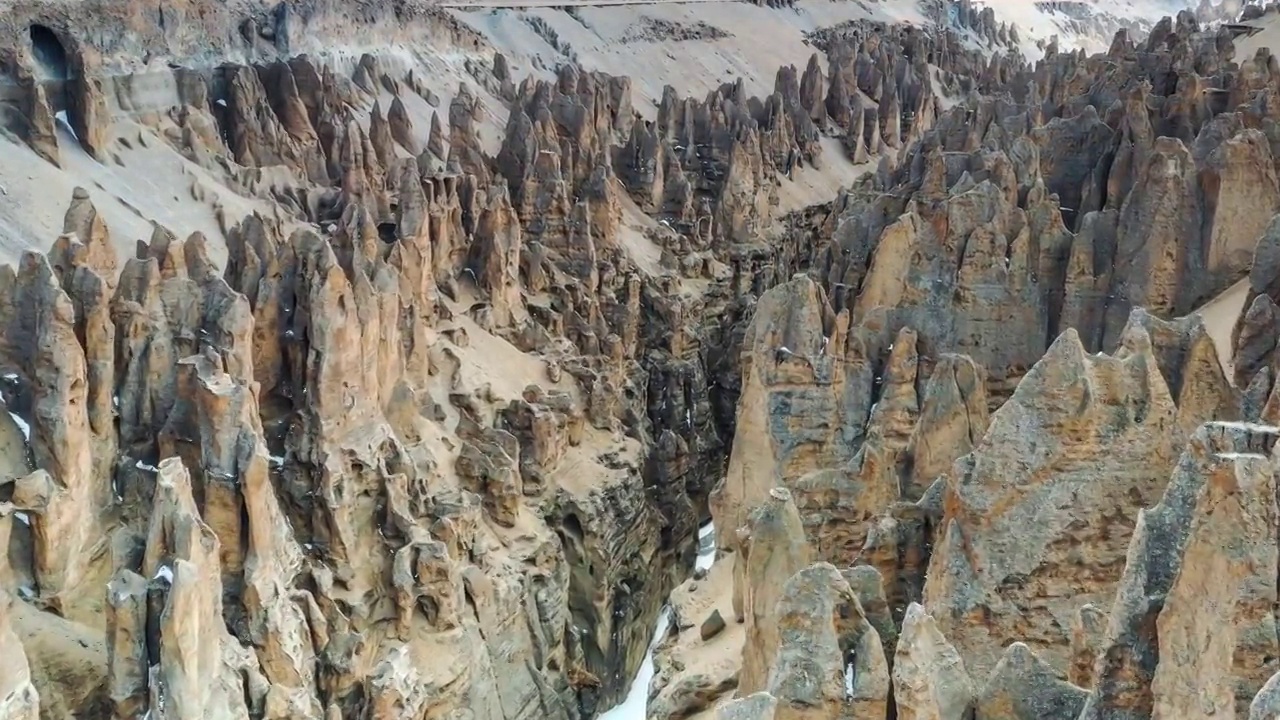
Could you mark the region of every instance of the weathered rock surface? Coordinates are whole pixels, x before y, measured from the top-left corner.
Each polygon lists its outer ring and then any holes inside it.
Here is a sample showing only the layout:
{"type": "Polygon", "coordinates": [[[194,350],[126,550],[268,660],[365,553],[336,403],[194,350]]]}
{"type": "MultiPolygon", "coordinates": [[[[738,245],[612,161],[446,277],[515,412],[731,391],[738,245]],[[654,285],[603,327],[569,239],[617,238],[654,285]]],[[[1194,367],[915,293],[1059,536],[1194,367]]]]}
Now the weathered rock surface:
{"type": "Polygon", "coordinates": [[[1097,660],[1096,685],[1081,717],[1213,717],[1242,712],[1270,674],[1279,640],[1272,612],[1277,580],[1267,575],[1267,567],[1276,567],[1278,552],[1275,531],[1277,515],[1273,448],[1278,434],[1277,428],[1236,423],[1208,423],[1191,438],[1160,503],[1140,514],[1130,547],[1125,572],[1116,592],[1107,636],[1097,660]]]}
{"type": "Polygon", "coordinates": [[[1158,366],[1150,337],[1139,324],[1131,324],[1117,356],[1088,356],[1074,331],[1068,330],[1025,377],[1011,399],[994,416],[982,443],[947,474],[943,518],[923,596],[948,637],[958,644],[976,676],[985,680],[1007,642],[1025,641],[1062,671],[1066,669],[1071,616],[1081,603],[1106,601],[1119,578],[1137,510],[1159,499],[1181,444],[1176,418],[1177,409],[1158,366]],[[1014,486],[1006,481],[1011,475],[1024,478],[1014,486]]]}
{"type": "MultiPolygon", "coordinates": [[[[173,718],[321,717],[372,712],[377,718],[463,707],[487,717],[582,717],[623,696],[648,644],[649,629],[695,526],[698,470],[684,470],[695,494],[649,498],[647,473],[672,473],[644,460],[655,433],[640,399],[619,402],[640,357],[670,363],[639,331],[641,279],[616,248],[586,259],[552,255],[540,269],[580,294],[567,322],[554,315],[529,317],[521,222],[502,186],[475,211],[475,176],[421,175],[411,163],[379,175],[395,155],[350,122],[341,149],[341,195],[323,235],[256,214],[226,228],[229,260],[220,272],[200,234],[181,241],[160,227],[120,267],[105,224],[84,192],[77,192],[50,256],[31,253],[2,281],[3,357],[11,409],[32,431],[14,450],[22,461],[6,480],[6,583],[31,603],[103,632],[111,649],[110,694],[116,717],[162,712],[173,718]],[[471,319],[457,300],[459,275],[474,277],[488,308],[471,319]],[[387,237],[388,187],[398,194],[387,237]],[[27,521],[15,538],[10,517],[27,521]]],[[[272,122],[313,122],[249,98],[259,129],[245,127],[243,148],[255,157],[293,145],[294,133],[261,130],[272,122]]],[[[256,75],[238,74],[245,93],[261,92],[256,75]]],[[[660,419],[692,435],[697,429],[665,415],[660,419]]],[[[14,687],[22,703],[29,696],[21,676],[14,687]]],[[[688,451],[665,456],[678,466],[688,451]]]]}
{"type": "MultiPolygon", "coordinates": [[[[806,32],[810,50],[761,75],[709,83],[614,75],[577,63],[576,37],[603,29],[584,14],[468,13],[423,5],[301,6],[85,7],[85,20],[44,2],[10,6],[0,22],[0,123],[41,162],[75,173],[96,160],[190,195],[208,231],[178,234],[153,221],[128,253],[135,218],[164,217],[158,208],[102,205],[104,173],[75,191],[62,223],[0,281],[0,645],[14,671],[0,676],[0,716],[243,720],[294,718],[590,719],[627,694],[669,590],[687,571],[698,526],[712,515],[719,559],[658,649],[652,715],[810,720],[1268,717],[1275,714],[1277,532],[1275,435],[1280,416],[1280,303],[1279,67],[1269,52],[1237,53],[1246,29],[1230,23],[1203,28],[1191,11],[1156,23],[1140,42],[1119,31],[1105,54],[1060,50],[1056,39],[1033,66],[1021,57],[1019,31],[966,1],[925,10],[944,29],[855,20],[806,32]],[[1248,275],[1225,372],[1213,344],[1223,330],[1192,311],[1248,275]],[[520,15],[558,59],[494,52],[507,15],[520,15]],[[352,26],[386,47],[346,58],[352,26]],[[134,169],[164,153],[182,157],[178,171],[134,169]],[[833,200],[834,186],[875,166],[833,200]]],[[[732,32],[653,19],[642,28],[668,42],[729,42],[732,32]]]]}
{"type": "Polygon", "coordinates": [[[1035,655],[1025,643],[1014,643],[1008,646],[985,686],[979,694],[975,707],[975,718],[986,720],[1076,720],[1087,698],[1087,691],[1058,678],[1054,669],[1035,655]]]}
{"type": "Polygon", "coordinates": [[[0,710],[6,718],[17,720],[37,720],[40,716],[40,696],[32,682],[25,649],[11,626],[11,618],[13,598],[3,591],[0,595],[0,649],[4,654],[7,670],[3,683],[0,687],[0,710]]]}
{"type": "Polygon", "coordinates": [[[947,641],[932,618],[921,605],[913,603],[907,610],[894,657],[893,680],[893,693],[899,717],[911,720],[961,720],[971,714],[975,698],[975,689],[961,656],[947,641]]]}
{"type": "Polygon", "coordinates": [[[889,695],[889,670],[879,635],[864,614],[855,594],[832,564],[820,563],[800,570],[787,581],[776,609],[778,627],[777,642],[770,665],[767,690],[779,702],[774,718],[790,719],[840,717],[885,717],[889,695]]]}
{"type": "Polygon", "coordinates": [[[988,422],[982,369],[965,356],[944,355],[937,364],[941,371],[919,392],[922,359],[917,334],[904,327],[884,350],[888,357],[868,350],[864,338],[851,334],[847,312],[834,314],[820,286],[807,278],[797,278],[764,294],[743,342],[743,383],[734,446],[725,478],[713,493],[712,506],[718,525],[736,523],[777,478],[792,491],[817,557],[834,561],[858,554],[873,520],[897,502],[918,500],[936,475],[981,436],[988,422]]]}
{"type": "Polygon", "coordinates": [[[718,610],[713,610],[711,614],[704,620],[700,627],[700,636],[704,641],[713,638],[725,629],[726,623],[723,617],[718,610]]]}
{"type": "Polygon", "coordinates": [[[1280,715],[1280,674],[1272,676],[1258,693],[1250,705],[1248,720],[1272,720],[1280,715]]]}
{"type": "Polygon", "coordinates": [[[798,514],[789,492],[781,487],[770,490],[765,500],[752,511],[746,525],[737,533],[734,558],[734,604],[740,618],[746,625],[746,637],[743,652],[743,667],[738,681],[744,695],[765,687],[770,667],[769,654],[779,641],[779,620],[776,610],[787,579],[810,563],[810,552],[798,514]]]}
{"type": "MultiPolygon", "coordinates": [[[[999,98],[978,80],[973,100],[915,133],[913,151],[890,159],[800,232],[816,246],[807,273],[762,294],[743,330],[740,392],[728,473],[711,497],[719,534],[725,540],[772,486],[790,489],[815,558],[874,567],[896,636],[892,700],[898,717],[1242,717],[1267,711],[1277,629],[1268,608],[1275,591],[1274,429],[1239,419],[1275,420],[1277,306],[1272,218],[1277,205],[1270,98],[1275,75],[1268,51],[1240,61],[1240,74],[1219,73],[1233,62],[1232,30],[1202,31],[1192,15],[1157,23],[1144,45],[1118,33],[1108,54],[1049,52],[1034,68],[990,65],[1016,82],[999,98]],[[1223,332],[1190,311],[1249,273],[1248,290],[1226,372],[1210,338],[1223,332]]],[[[851,87],[811,62],[798,89],[813,122],[851,127],[851,87]],[[830,88],[821,109],[810,99],[830,88]]],[[[774,717],[785,705],[772,689],[755,684],[719,710],[723,717],[774,717]]],[[[872,63],[853,62],[857,98],[892,100],[893,91],[867,89],[872,63]]],[[[882,132],[885,104],[858,117],[882,132]]],[[[860,130],[848,145],[855,156],[868,137],[860,130]]],[[[848,706],[813,717],[847,717],[848,706]]]]}

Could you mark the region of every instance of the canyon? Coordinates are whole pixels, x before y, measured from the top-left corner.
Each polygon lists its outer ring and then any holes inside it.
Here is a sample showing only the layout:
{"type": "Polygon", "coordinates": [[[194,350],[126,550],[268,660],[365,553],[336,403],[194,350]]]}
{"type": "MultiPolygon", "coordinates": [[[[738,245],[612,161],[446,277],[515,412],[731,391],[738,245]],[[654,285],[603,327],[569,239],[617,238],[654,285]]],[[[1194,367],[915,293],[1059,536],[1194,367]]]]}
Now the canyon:
{"type": "Polygon", "coordinates": [[[1280,6],[837,1],[509,2],[0,0],[0,532],[0,720],[558,720],[1133,720],[1280,719],[1280,60],[1280,6]]]}

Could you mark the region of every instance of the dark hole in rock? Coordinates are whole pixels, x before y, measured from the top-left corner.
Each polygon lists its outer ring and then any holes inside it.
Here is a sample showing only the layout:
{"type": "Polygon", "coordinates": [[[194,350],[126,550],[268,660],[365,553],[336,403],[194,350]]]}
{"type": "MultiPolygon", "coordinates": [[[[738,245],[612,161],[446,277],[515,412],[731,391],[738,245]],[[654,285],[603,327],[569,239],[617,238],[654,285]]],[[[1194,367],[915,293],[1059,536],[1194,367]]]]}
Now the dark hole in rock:
{"type": "Polygon", "coordinates": [[[384,222],[378,224],[378,233],[381,240],[385,243],[391,244],[397,241],[397,224],[393,222],[384,222]]]}
{"type": "Polygon", "coordinates": [[[316,203],[316,212],[317,222],[321,223],[332,222],[341,219],[341,207],[338,201],[339,197],[337,193],[333,193],[320,196],[316,203]]]}
{"type": "Polygon", "coordinates": [[[575,514],[568,513],[560,525],[567,535],[581,543],[585,536],[584,528],[580,520],[575,514]]]}
{"type": "Polygon", "coordinates": [[[51,29],[43,25],[33,24],[29,30],[33,54],[41,80],[52,80],[65,81],[70,78],[70,72],[67,53],[61,41],[51,29]]]}

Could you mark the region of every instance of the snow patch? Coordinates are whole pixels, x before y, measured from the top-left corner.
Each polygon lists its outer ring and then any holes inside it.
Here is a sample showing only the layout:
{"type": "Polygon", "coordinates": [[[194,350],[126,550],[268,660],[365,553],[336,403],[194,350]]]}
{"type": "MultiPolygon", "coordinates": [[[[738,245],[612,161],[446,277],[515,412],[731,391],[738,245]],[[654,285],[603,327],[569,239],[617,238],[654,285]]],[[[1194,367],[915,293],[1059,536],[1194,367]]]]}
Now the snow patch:
{"type": "Polygon", "coordinates": [[[27,422],[16,413],[10,411],[9,414],[22,432],[26,441],[30,442],[31,436],[31,427],[27,422]]]}
{"type": "Polygon", "coordinates": [[[58,123],[62,125],[69,134],[74,138],[78,138],[73,127],[70,125],[66,111],[62,110],[55,113],[55,118],[58,123]]]}
{"type": "Polygon", "coordinates": [[[698,538],[698,552],[695,561],[695,570],[709,570],[715,562],[717,551],[714,532],[714,522],[709,521],[699,529],[698,538]]]}
{"type": "Polygon", "coordinates": [[[664,607],[660,613],[649,649],[625,699],[618,705],[600,715],[598,720],[645,720],[647,713],[649,686],[655,672],[653,655],[655,647],[666,633],[671,621],[670,608],[664,607]]]}
{"type": "MultiPolygon", "coordinates": [[[[655,673],[653,654],[657,645],[666,634],[671,622],[671,612],[669,607],[664,606],[659,615],[651,642],[640,669],[631,686],[626,698],[618,705],[600,715],[598,720],[645,720],[647,713],[649,687],[655,673]]],[[[714,523],[709,521],[698,529],[698,553],[695,567],[699,569],[709,569],[714,562],[716,553],[715,546],[714,523]]],[[[586,631],[575,626],[572,630],[576,635],[586,631]]]]}

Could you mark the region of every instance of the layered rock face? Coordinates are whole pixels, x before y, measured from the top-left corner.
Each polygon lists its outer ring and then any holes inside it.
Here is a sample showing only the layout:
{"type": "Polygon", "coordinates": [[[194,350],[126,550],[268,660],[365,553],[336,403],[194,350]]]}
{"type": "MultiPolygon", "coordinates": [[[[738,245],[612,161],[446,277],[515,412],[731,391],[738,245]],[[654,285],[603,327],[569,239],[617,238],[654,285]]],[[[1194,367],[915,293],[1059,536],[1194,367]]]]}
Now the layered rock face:
{"type": "MultiPolygon", "coordinates": [[[[853,650],[854,640],[843,641],[841,659],[821,661],[807,673],[806,694],[775,681],[795,659],[822,657],[811,635],[775,631],[791,611],[787,594],[778,598],[773,613],[748,612],[737,698],[718,708],[719,718],[881,718],[892,705],[896,718],[1051,718],[1265,717],[1280,639],[1274,615],[1280,517],[1275,480],[1280,463],[1274,426],[1211,418],[1231,412],[1231,390],[1214,358],[1210,374],[1197,373],[1194,346],[1206,342],[1202,326],[1163,322],[1136,310],[1114,356],[1086,354],[1074,330],[1063,334],[992,417],[981,438],[917,503],[889,505],[876,520],[848,515],[839,525],[871,524],[858,564],[824,586],[837,594],[857,577],[859,608],[839,615],[867,619],[880,652],[853,650]],[[845,683],[833,702],[813,698],[822,676],[845,683]],[[1168,387],[1183,388],[1176,400],[1168,387]]],[[[789,491],[774,488],[751,515],[736,549],[755,572],[733,574],[734,589],[789,588],[826,564],[795,570],[795,562],[822,545],[830,526],[793,522],[787,534],[755,532],[756,520],[789,491]],[[762,552],[794,560],[768,565],[751,562],[762,552]]]]}
{"type": "Polygon", "coordinates": [[[1107,55],[1052,52],[1033,69],[1020,70],[1007,80],[1008,97],[986,97],[942,115],[915,152],[894,168],[888,160],[840,205],[844,218],[815,268],[826,281],[835,309],[852,308],[856,317],[874,316],[888,334],[908,325],[941,351],[962,349],[987,369],[996,396],[1002,399],[1063,329],[1074,326],[1089,351],[1114,349],[1133,306],[1166,316],[1186,313],[1246,273],[1255,241],[1277,206],[1274,157],[1265,127],[1269,77],[1265,57],[1243,60],[1239,71],[1226,71],[1232,59],[1229,33],[1199,33],[1193,20],[1183,17],[1175,27],[1163,23],[1140,48],[1120,34],[1107,55]],[[1006,342],[991,342],[996,327],[1010,328],[1006,342]],[[1229,97],[1231,103],[1214,105],[1206,98],[1229,97]]]}
{"type": "MultiPolygon", "coordinates": [[[[1128,533],[1116,529],[1134,527],[1137,511],[1158,501],[1185,435],[1174,419],[1178,411],[1154,356],[1151,338],[1134,323],[1116,356],[1087,356],[1074,331],[1066,331],[1019,385],[1012,398],[995,415],[981,442],[945,474],[942,516],[923,593],[926,605],[938,615],[944,632],[966,650],[968,665],[982,677],[995,665],[1005,644],[1020,639],[1062,668],[1066,666],[1065,631],[1080,604],[1107,602],[1124,564],[1128,533]]],[[[1207,412],[1198,421],[1212,419],[1207,412]]]]}

